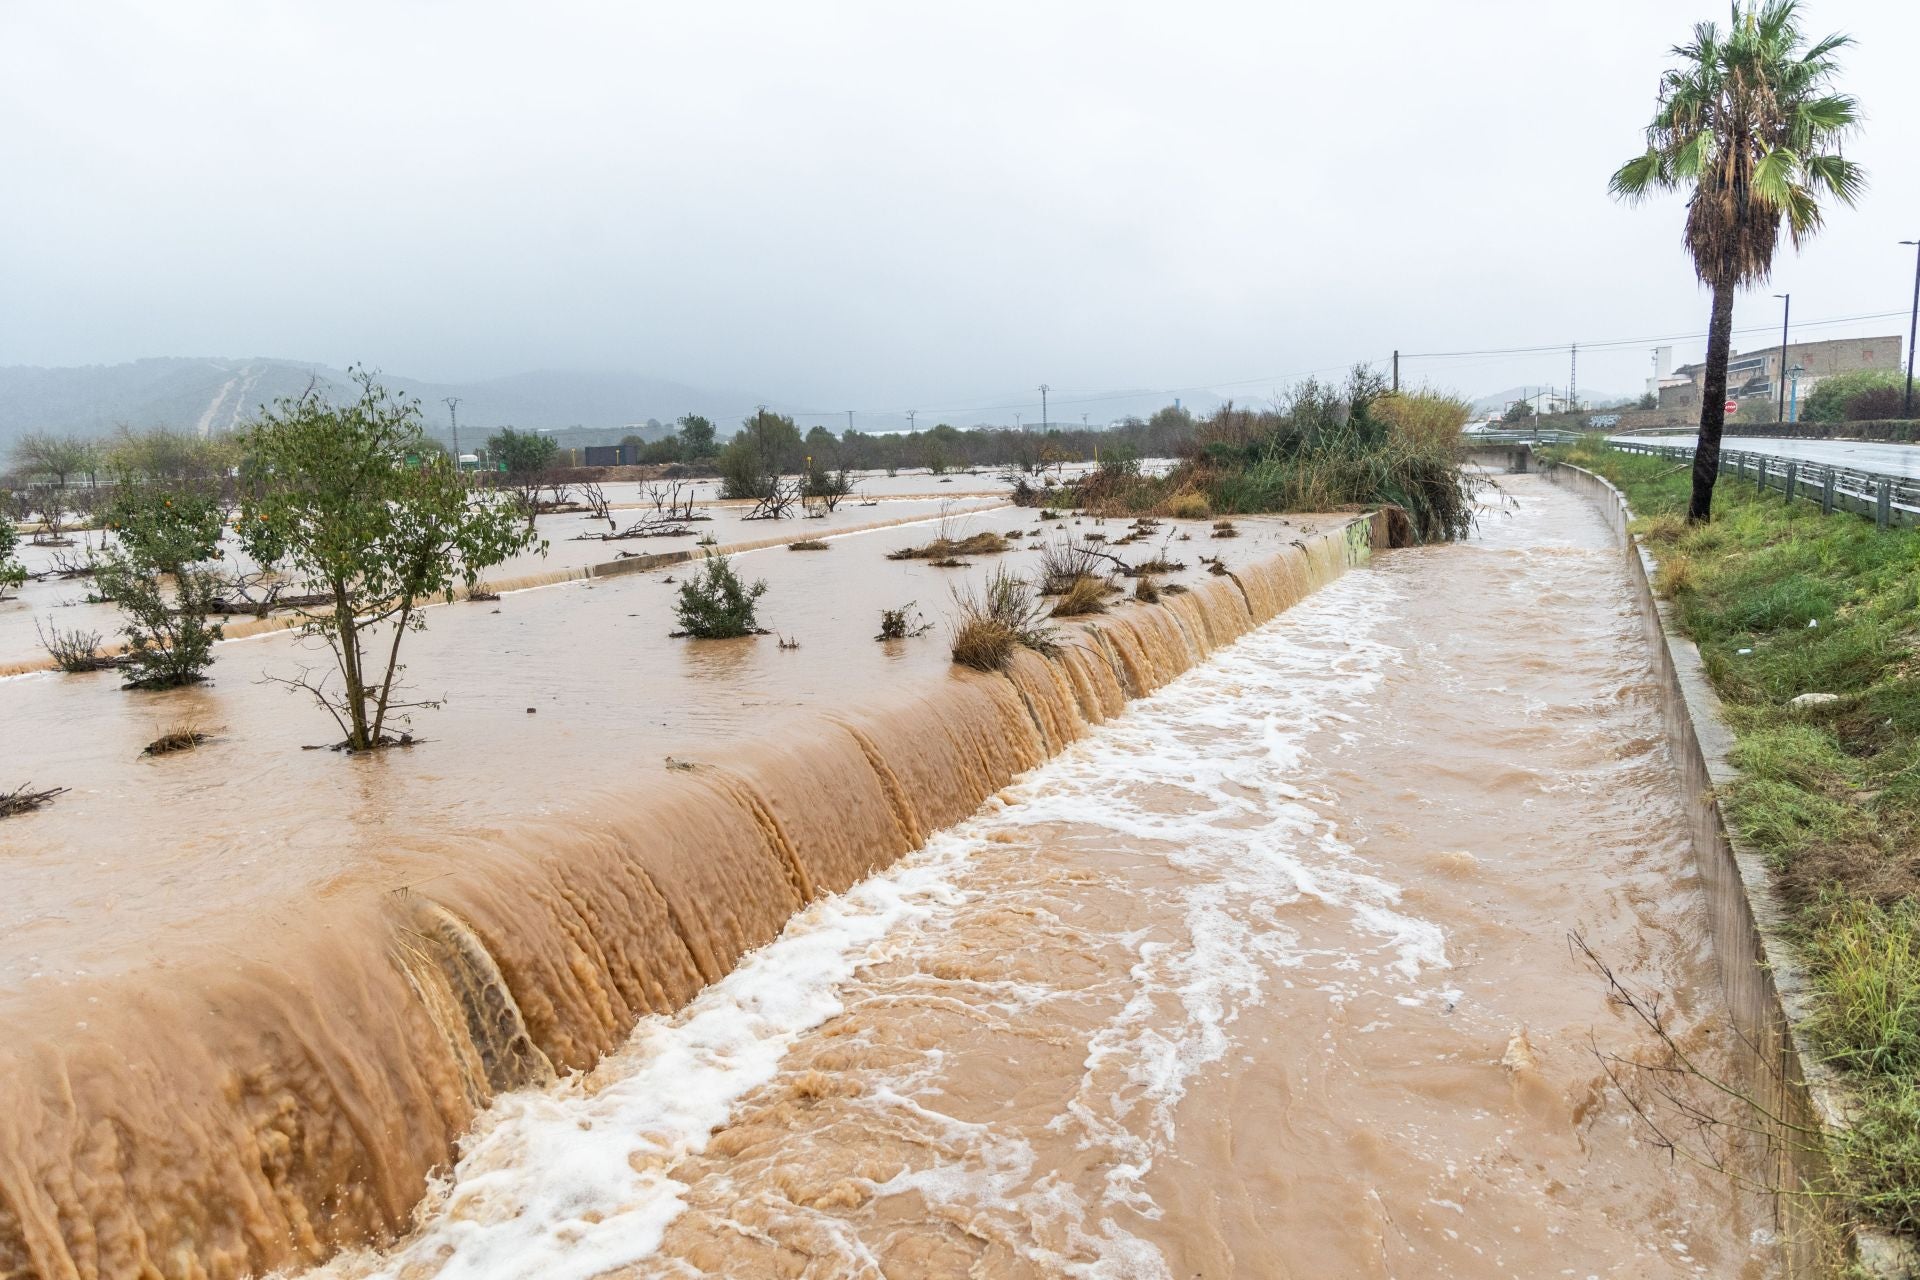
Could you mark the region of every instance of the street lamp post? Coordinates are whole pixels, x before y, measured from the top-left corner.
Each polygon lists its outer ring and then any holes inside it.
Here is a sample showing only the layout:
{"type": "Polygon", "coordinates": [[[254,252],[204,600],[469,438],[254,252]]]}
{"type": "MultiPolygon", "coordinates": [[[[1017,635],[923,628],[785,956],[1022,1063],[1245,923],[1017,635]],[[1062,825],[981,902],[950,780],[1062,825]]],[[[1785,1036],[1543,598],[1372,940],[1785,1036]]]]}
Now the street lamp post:
{"type": "Polygon", "coordinates": [[[1908,418],[1913,417],[1914,350],[1916,336],[1920,336],[1920,240],[1907,240],[1899,243],[1916,247],[1916,263],[1914,297],[1908,347],[1908,361],[1903,413],[1908,418]]]}
{"type": "Polygon", "coordinates": [[[1779,364],[1778,402],[1777,423],[1784,423],[1786,416],[1787,390],[1787,361],[1788,325],[1790,318],[1791,294],[1773,295],[1784,301],[1782,337],[1779,364]]]}

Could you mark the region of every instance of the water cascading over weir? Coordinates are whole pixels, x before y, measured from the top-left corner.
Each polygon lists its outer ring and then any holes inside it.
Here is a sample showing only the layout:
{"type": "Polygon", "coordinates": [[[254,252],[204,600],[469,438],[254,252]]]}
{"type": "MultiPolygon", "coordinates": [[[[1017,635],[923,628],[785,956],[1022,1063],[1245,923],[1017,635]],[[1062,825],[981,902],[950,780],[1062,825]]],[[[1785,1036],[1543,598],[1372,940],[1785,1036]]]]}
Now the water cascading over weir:
{"type": "Polygon", "coordinates": [[[776,934],[807,901],[844,889],[967,815],[1013,778],[1366,558],[1385,521],[1362,517],[1195,584],[1189,592],[1070,627],[1057,658],[1022,652],[1004,676],[963,671],[881,703],[818,716],[816,732],[748,743],[721,759],[638,765],[579,814],[433,838],[452,871],[402,892],[336,896],[269,920],[275,964],[191,946],[121,999],[108,984],[21,1029],[0,1049],[0,1277],[233,1277],[320,1260],[344,1247],[388,1240],[405,1230],[433,1172],[451,1164],[457,1140],[495,1095],[590,1067],[647,1015],[671,1013],[776,934]]]}

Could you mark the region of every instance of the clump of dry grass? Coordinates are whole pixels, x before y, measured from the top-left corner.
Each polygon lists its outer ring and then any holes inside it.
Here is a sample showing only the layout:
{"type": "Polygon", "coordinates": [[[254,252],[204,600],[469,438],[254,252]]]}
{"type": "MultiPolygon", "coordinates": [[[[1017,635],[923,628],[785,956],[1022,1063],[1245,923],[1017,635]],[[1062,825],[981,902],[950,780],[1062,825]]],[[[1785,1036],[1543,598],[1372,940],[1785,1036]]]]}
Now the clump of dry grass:
{"type": "Polygon", "coordinates": [[[1215,522],[1212,527],[1212,537],[1217,538],[1231,538],[1239,536],[1239,532],[1233,521],[1224,519],[1215,522]]]}
{"type": "Polygon", "coordinates": [[[1212,511],[1211,504],[1206,495],[1195,491],[1186,491],[1172,495],[1164,506],[1169,517],[1180,519],[1204,519],[1210,516],[1212,511]]]}
{"type": "Polygon", "coordinates": [[[195,722],[185,721],[176,725],[164,732],[144,748],[142,754],[148,756],[158,756],[190,750],[212,740],[212,734],[201,730],[195,722]]]}
{"type": "Polygon", "coordinates": [[[1026,579],[1002,569],[996,569],[979,592],[969,591],[954,595],[958,613],[954,623],[952,654],[954,662],[987,672],[1004,671],[1016,649],[1023,647],[1051,656],[1059,651],[1054,629],[1045,622],[1043,608],[1026,579]]]}
{"type": "Polygon", "coordinates": [[[1673,551],[1661,560],[1655,578],[1654,586],[1657,593],[1665,598],[1671,599],[1694,588],[1695,576],[1692,557],[1685,552],[1673,551]]]}
{"type": "Polygon", "coordinates": [[[1076,542],[1070,537],[1048,545],[1043,551],[1041,562],[1042,590],[1048,594],[1065,594],[1078,580],[1103,576],[1105,568],[1114,558],[1084,542],[1076,542]]]}
{"type": "Polygon", "coordinates": [[[1151,576],[1141,576],[1136,581],[1134,593],[1134,598],[1143,603],[1158,603],[1161,598],[1161,589],[1151,576]]]}
{"type": "Polygon", "coordinates": [[[1688,533],[1688,527],[1683,516],[1677,513],[1664,513],[1643,519],[1636,524],[1634,532],[1644,541],[1656,545],[1669,545],[1679,542],[1688,533]]]}
{"type": "Polygon", "coordinates": [[[937,561],[954,560],[959,556],[970,555],[997,554],[1008,549],[1008,543],[998,532],[983,531],[964,538],[938,537],[928,543],[915,547],[903,548],[889,553],[888,558],[894,560],[924,559],[937,561]]]}
{"type": "Polygon", "coordinates": [[[823,540],[811,539],[789,543],[787,548],[791,551],[823,551],[829,549],[829,544],[823,540]]]}
{"type": "Polygon", "coordinates": [[[1070,583],[1052,608],[1051,616],[1058,618],[1080,616],[1105,612],[1107,608],[1105,601],[1108,589],[1104,581],[1091,577],[1078,577],[1070,583]]]}
{"type": "Polygon", "coordinates": [[[1128,567],[1125,571],[1130,577],[1140,577],[1157,574],[1164,574],[1181,571],[1187,567],[1185,563],[1167,559],[1164,550],[1150,560],[1143,561],[1128,567]]]}

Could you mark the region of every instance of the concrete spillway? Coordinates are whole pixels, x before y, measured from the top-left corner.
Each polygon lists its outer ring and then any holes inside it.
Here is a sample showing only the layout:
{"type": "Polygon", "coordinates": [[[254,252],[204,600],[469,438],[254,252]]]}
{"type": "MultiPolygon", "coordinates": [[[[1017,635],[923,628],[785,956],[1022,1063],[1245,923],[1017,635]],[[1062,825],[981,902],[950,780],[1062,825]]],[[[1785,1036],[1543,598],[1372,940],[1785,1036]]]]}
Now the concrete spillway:
{"type": "Polygon", "coordinates": [[[1367,523],[1247,521],[1241,539],[1204,548],[1231,558],[1231,572],[1209,575],[1188,552],[1187,592],[1079,624],[1057,659],[1025,654],[1005,676],[953,671],[937,641],[894,649],[869,639],[878,606],[947,585],[938,569],[890,565],[879,553],[930,531],[895,529],[780,562],[768,608],[821,654],[779,669],[782,651],[760,642],[691,648],[663,641],[662,576],[568,586],[577,596],[447,620],[415,660],[440,672],[473,671],[436,727],[439,749],[354,762],[296,750],[279,694],[232,678],[238,664],[296,660],[295,640],[281,635],[225,647],[216,685],[165,703],[137,702],[109,687],[27,677],[5,687],[11,709],[48,724],[40,762],[68,769],[76,796],[3,832],[16,891],[4,967],[8,1041],[0,1053],[0,1265],[39,1275],[234,1275],[302,1262],[396,1235],[477,1114],[505,1090],[537,1088],[618,1048],[637,1020],[670,1015],[778,935],[795,911],[858,882],[967,816],[997,790],[1367,557],[1367,523]],[[145,716],[185,707],[220,727],[226,740],[162,776],[117,745],[145,716]],[[594,679],[610,652],[630,671],[637,656],[685,664],[672,679],[594,679]]]}

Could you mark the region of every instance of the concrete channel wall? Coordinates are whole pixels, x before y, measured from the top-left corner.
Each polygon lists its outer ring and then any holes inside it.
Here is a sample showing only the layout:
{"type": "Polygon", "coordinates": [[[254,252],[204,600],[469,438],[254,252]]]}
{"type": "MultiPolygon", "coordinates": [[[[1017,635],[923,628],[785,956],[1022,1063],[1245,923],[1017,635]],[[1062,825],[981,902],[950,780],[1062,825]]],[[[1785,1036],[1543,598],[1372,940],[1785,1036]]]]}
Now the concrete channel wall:
{"type": "Polygon", "coordinates": [[[1472,459],[1488,469],[1533,470],[1594,502],[1618,540],[1641,612],[1660,688],[1663,720],[1682,786],[1691,838],[1703,883],[1715,956],[1731,1018],[1754,1054],[1747,1092],[1767,1119],[1769,1141],[1758,1165],[1758,1177],[1784,1192],[1776,1196],[1776,1214],[1790,1276],[1838,1274],[1849,1260],[1869,1276],[1898,1280],[1920,1277],[1920,1255],[1910,1242],[1863,1230],[1849,1243],[1817,1190],[1826,1184],[1826,1165],[1818,1133],[1843,1125],[1847,1110],[1845,1087],[1811,1050],[1803,1032],[1810,984],[1787,940],[1785,906],[1775,892],[1763,860],[1730,832],[1717,797],[1740,776],[1727,757],[1733,741],[1697,650],[1651,587],[1659,563],[1629,532],[1633,513],[1624,495],[1608,481],[1581,468],[1535,459],[1524,445],[1472,459]]]}

